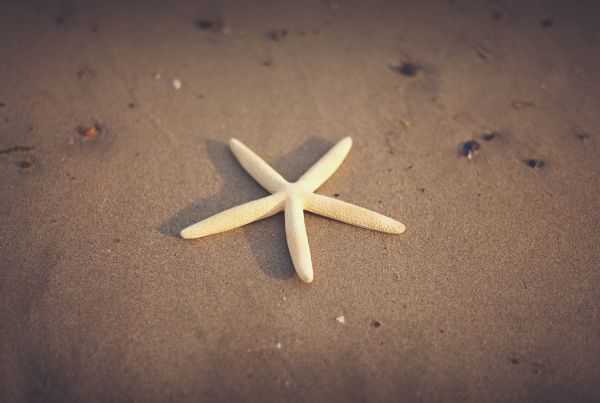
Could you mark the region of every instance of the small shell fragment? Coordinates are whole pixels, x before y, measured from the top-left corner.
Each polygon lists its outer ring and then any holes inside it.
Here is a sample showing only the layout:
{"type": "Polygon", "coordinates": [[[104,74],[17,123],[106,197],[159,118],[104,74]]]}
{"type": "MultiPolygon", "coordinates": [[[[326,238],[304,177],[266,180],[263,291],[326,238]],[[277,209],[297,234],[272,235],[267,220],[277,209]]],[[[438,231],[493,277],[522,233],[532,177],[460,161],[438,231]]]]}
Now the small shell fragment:
{"type": "Polygon", "coordinates": [[[179,90],[182,86],[182,84],[180,80],[176,78],[172,80],[172,85],[175,90],[179,90]]]}

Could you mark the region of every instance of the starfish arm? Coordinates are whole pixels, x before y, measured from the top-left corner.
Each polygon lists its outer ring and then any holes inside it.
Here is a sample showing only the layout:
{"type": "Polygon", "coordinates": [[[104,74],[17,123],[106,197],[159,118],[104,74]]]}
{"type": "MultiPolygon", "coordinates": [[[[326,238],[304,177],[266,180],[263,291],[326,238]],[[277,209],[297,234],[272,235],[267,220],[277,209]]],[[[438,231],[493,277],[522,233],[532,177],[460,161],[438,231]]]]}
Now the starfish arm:
{"type": "Polygon", "coordinates": [[[291,198],[286,201],[285,208],[285,220],[286,236],[289,250],[296,271],[301,280],[309,283],[313,281],[313,271],[311,257],[304,219],[303,207],[301,201],[296,198],[291,198]]]}
{"type": "Polygon", "coordinates": [[[313,193],[306,197],[305,210],[350,224],[361,227],[382,232],[399,234],[405,232],[405,225],[393,219],[362,207],[357,206],[340,200],[313,193]]]}
{"type": "Polygon", "coordinates": [[[229,144],[232,151],[236,158],[247,172],[262,186],[271,193],[275,193],[285,187],[289,183],[261,158],[237,139],[232,138],[229,144]]]}
{"type": "Polygon", "coordinates": [[[299,179],[297,183],[302,185],[307,191],[312,192],[321,186],[340,166],[349,152],[352,146],[352,139],[349,137],[345,137],[333,147],[322,157],[299,179]]]}
{"type": "Polygon", "coordinates": [[[207,218],[182,230],[180,233],[181,237],[187,239],[194,239],[218,233],[237,228],[255,221],[268,217],[277,213],[283,209],[285,198],[284,193],[277,193],[272,195],[243,204],[229,209],[207,218]]]}

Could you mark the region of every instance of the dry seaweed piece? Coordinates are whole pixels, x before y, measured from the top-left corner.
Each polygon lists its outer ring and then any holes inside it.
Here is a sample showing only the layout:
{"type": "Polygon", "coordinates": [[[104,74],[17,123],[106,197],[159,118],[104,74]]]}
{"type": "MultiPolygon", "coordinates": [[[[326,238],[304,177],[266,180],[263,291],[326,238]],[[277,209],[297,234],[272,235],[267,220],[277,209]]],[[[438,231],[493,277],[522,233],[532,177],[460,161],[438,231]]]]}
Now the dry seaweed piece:
{"type": "Polygon", "coordinates": [[[198,28],[205,31],[217,32],[222,30],[223,28],[223,22],[219,19],[198,19],[195,24],[198,28]]]}
{"type": "Polygon", "coordinates": [[[461,154],[470,160],[475,152],[480,149],[480,145],[477,141],[473,140],[468,140],[470,141],[467,141],[461,145],[461,154]]]}
{"type": "Polygon", "coordinates": [[[591,136],[588,133],[584,132],[579,132],[574,135],[582,141],[589,138],[591,136]]]}
{"type": "Polygon", "coordinates": [[[545,164],[543,160],[539,159],[528,159],[523,162],[526,164],[531,168],[535,169],[539,169],[543,168],[545,164]]]}
{"type": "Polygon", "coordinates": [[[277,30],[273,30],[267,33],[267,37],[272,40],[277,42],[283,40],[289,33],[290,32],[286,29],[281,29],[277,30]]]}
{"type": "Polygon", "coordinates": [[[14,146],[4,149],[0,150],[0,154],[9,154],[14,152],[29,151],[33,150],[34,148],[34,146],[22,146],[16,145],[18,146],[14,146]]]}
{"type": "Polygon", "coordinates": [[[543,28],[548,28],[552,26],[554,22],[552,18],[546,18],[541,21],[540,24],[543,28]]]}
{"type": "Polygon", "coordinates": [[[380,328],[382,324],[378,321],[374,319],[370,322],[371,327],[376,328],[380,328]]]}

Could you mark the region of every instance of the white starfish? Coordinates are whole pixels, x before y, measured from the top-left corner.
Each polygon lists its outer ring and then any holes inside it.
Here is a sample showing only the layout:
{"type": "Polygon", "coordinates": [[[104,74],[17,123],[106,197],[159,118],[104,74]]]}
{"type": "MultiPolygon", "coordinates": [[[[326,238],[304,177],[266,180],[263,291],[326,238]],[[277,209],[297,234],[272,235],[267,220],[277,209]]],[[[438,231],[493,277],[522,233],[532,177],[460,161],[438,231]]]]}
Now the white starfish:
{"type": "Polygon", "coordinates": [[[262,186],[273,194],[229,209],[205,219],[182,230],[180,236],[186,239],[193,239],[230,230],[273,215],[284,210],[287,242],[295,270],[302,280],[309,283],[313,281],[313,271],[311,257],[304,219],[304,210],[364,228],[390,233],[400,234],[405,231],[405,226],[400,222],[367,209],[325,196],[314,193],[339,167],[351,149],[352,141],[349,136],[340,141],[295,182],[291,183],[287,181],[269,165],[237,139],[230,139],[230,147],[233,153],[245,170],[262,186]]]}

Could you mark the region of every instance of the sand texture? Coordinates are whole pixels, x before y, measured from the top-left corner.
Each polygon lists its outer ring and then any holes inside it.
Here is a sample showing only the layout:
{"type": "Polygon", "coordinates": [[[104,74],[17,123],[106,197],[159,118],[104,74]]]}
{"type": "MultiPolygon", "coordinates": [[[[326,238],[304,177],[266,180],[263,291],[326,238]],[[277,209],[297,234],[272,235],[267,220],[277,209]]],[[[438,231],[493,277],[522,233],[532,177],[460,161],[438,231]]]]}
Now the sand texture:
{"type": "Polygon", "coordinates": [[[246,1],[0,1],[0,401],[296,401],[307,402],[472,401],[600,401],[600,5],[594,1],[246,1]],[[400,236],[371,231],[308,213],[304,214],[316,280],[309,286],[296,277],[287,247],[282,213],[231,231],[191,241],[178,237],[183,228],[228,208],[269,195],[240,166],[227,145],[231,137],[240,139],[287,179],[294,181],[345,135],[355,143],[344,163],[317,193],[362,206],[403,222],[408,230],[400,236]]]}

